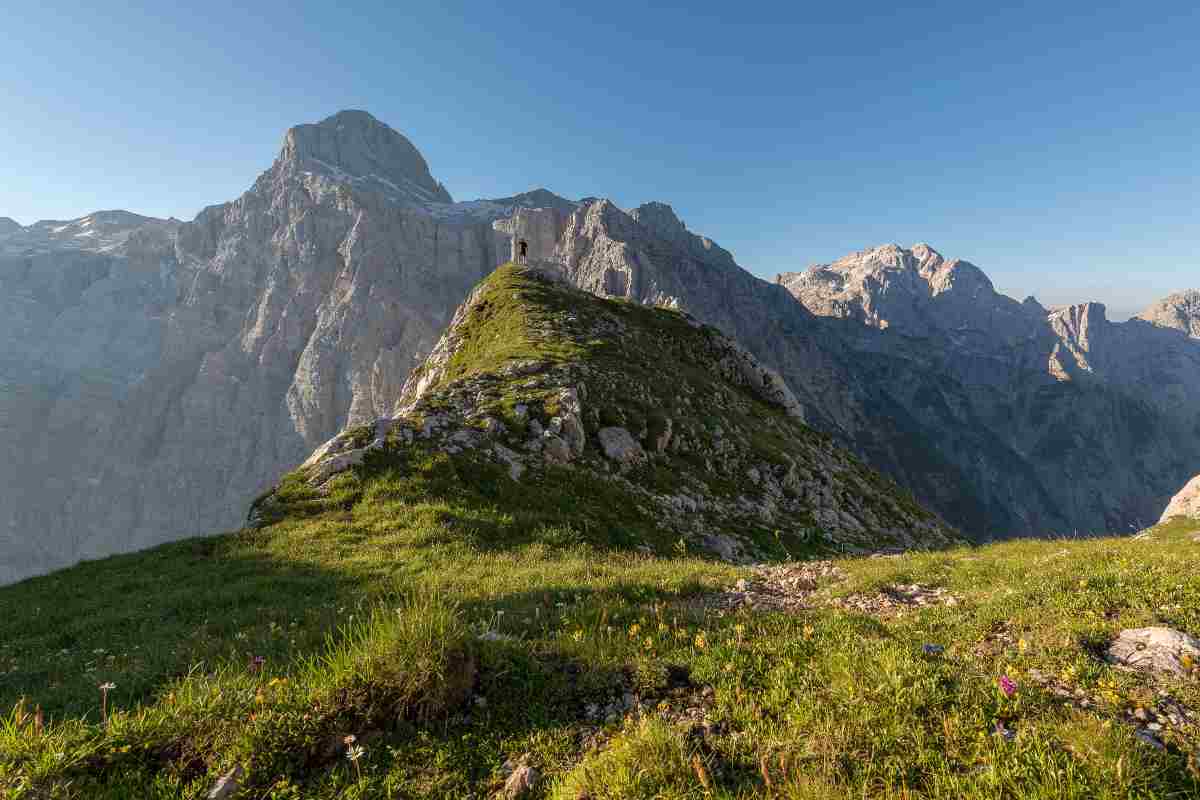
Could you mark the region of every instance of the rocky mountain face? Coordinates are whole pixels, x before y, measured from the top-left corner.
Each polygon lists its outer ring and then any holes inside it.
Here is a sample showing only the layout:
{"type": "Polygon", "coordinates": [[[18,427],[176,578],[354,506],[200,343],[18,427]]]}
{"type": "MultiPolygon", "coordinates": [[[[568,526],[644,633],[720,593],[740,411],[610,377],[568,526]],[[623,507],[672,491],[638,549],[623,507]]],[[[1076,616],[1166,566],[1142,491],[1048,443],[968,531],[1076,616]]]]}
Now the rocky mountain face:
{"type": "Polygon", "coordinates": [[[973,536],[1117,528],[1154,517],[1198,462],[1194,395],[1197,340],[1145,319],[1115,327],[1096,306],[1050,312],[996,295],[983,273],[963,262],[944,262],[929,247],[877,256],[898,266],[831,267],[798,294],[799,278],[766,283],[741,268],[724,248],[687,230],[668,205],[654,202],[626,212],[605,200],[568,201],[543,189],[503,198],[455,203],[409,140],[364,112],[350,111],[288,131],[277,159],[238,200],[204,209],[193,221],[156,220],[117,210],[25,227],[0,219],[0,332],[8,344],[0,354],[0,444],[10,456],[0,468],[0,583],[80,560],[240,525],[249,501],[339,431],[394,413],[396,399],[476,282],[509,257],[514,238],[528,241],[531,262],[560,271],[572,284],[595,294],[676,307],[732,336],[785,380],[804,419],[913,491],[918,500],[973,536]]]}
{"type": "Polygon", "coordinates": [[[123,212],[103,212],[78,220],[9,227],[0,236],[0,323],[6,344],[0,359],[0,447],[10,455],[0,467],[0,581],[9,581],[89,558],[239,525],[248,500],[337,431],[388,411],[413,366],[429,351],[468,289],[509,254],[507,241],[489,222],[522,202],[520,196],[502,204],[453,204],[409,141],[363,112],[344,112],[320,123],[290,129],[276,162],[238,200],[205,209],[190,223],[147,219],[123,212]]]}
{"type": "MultiPolygon", "coordinates": [[[[392,461],[446,456],[482,465],[458,470],[463,475],[502,472],[501,481],[525,482],[550,499],[566,485],[588,488],[631,514],[648,514],[663,543],[681,542],[732,561],[754,561],[782,554],[779,548],[834,547],[850,552],[946,545],[958,535],[896,486],[802,422],[800,406],[780,376],[723,333],[680,312],[600,299],[570,286],[559,269],[508,265],[496,270],[471,293],[425,363],[414,372],[398,398],[395,413],[342,433],[321,447],[278,490],[257,502],[251,514],[254,525],[270,521],[287,502],[297,480],[328,494],[343,490],[338,477],[361,464],[369,473],[392,461]]],[[[654,551],[649,540],[636,545],[654,551]]]]}
{"type": "Polygon", "coordinates": [[[1200,290],[1191,290],[1170,295],[1153,304],[1135,317],[1160,327],[1178,330],[1193,338],[1200,339],[1200,290]]]}
{"type": "MultiPolygon", "coordinates": [[[[1031,298],[1021,303],[997,293],[983,271],[965,261],[947,260],[925,244],[906,249],[891,245],[854,254],[833,263],[779,276],[777,281],[810,310],[829,319],[854,322],[863,332],[844,338],[850,350],[868,358],[881,352],[894,362],[923,365],[946,405],[965,413],[991,435],[992,444],[963,454],[963,461],[997,457],[1019,467],[1033,478],[1039,496],[1011,499],[1014,507],[1040,508],[1035,518],[1046,530],[1120,530],[1153,522],[1175,489],[1200,464],[1200,410],[1194,401],[1200,388],[1200,346],[1184,335],[1187,307],[1179,295],[1129,323],[1109,323],[1103,305],[1091,302],[1047,311],[1031,298]]],[[[892,394],[915,414],[928,399],[892,387],[892,394]]]]}

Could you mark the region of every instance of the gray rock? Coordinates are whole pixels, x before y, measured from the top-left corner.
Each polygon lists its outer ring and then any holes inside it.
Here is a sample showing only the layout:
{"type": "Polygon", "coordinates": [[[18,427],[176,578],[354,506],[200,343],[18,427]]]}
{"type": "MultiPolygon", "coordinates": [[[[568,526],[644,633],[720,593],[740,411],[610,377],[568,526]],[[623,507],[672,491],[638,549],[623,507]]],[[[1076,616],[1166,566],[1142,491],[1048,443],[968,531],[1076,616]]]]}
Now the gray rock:
{"type": "Polygon", "coordinates": [[[743,559],[743,544],[734,537],[726,534],[713,533],[703,535],[701,540],[704,547],[726,561],[733,563],[740,563],[743,559]]]}
{"type": "Polygon", "coordinates": [[[525,242],[527,246],[526,264],[537,266],[555,266],[560,232],[563,228],[570,212],[575,209],[573,205],[568,207],[556,206],[537,208],[517,208],[511,218],[494,222],[493,227],[499,232],[511,237],[510,257],[514,262],[518,260],[518,250],[519,242],[525,242]]]}
{"type": "Polygon", "coordinates": [[[1170,501],[1160,517],[1159,522],[1165,523],[1176,517],[1183,517],[1200,519],[1200,475],[1197,475],[1184,486],[1170,501]]]}
{"type": "Polygon", "coordinates": [[[1137,319],[1143,320],[1160,327],[1177,330],[1193,338],[1200,338],[1200,290],[1191,290],[1170,295],[1156,302],[1137,315],[1137,319]]]}
{"type": "Polygon", "coordinates": [[[526,764],[521,764],[514,768],[505,783],[503,795],[511,800],[527,796],[536,786],[540,779],[540,773],[534,768],[526,764]]]}
{"type": "Polygon", "coordinates": [[[495,454],[500,461],[508,466],[510,476],[514,481],[518,480],[524,472],[526,468],[517,453],[497,442],[493,447],[495,454]]]}
{"type": "Polygon", "coordinates": [[[673,432],[673,420],[668,417],[662,418],[663,429],[656,435],[651,443],[654,452],[661,454],[667,451],[671,443],[673,432]]]}
{"type": "Polygon", "coordinates": [[[558,398],[560,413],[555,419],[559,432],[570,448],[574,456],[579,456],[584,452],[586,441],[586,435],[582,421],[583,408],[579,396],[578,390],[574,388],[568,388],[561,391],[558,398]]]}
{"type": "Polygon", "coordinates": [[[235,795],[239,790],[244,771],[240,765],[235,765],[230,771],[218,779],[207,795],[208,800],[227,800],[235,795]]]}
{"type": "Polygon", "coordinates": [[[401,195],[411,194],[418,202],[452,203],[450,195],[431,175],[426,161],[408,139],[364,111],[346,110],[315,124],[299,125],[287,131],[280,159],[312,169],[329,172],[335,176],[370,180],[401,195]]]}
{"type": "Polygon", "coordinates": [[[1107,656],[1113,663],[1142,671],[1168,674],[1180,677],[1187,675],[1189,670],[1181,663],[1181,656],[1188,656],[1193,664],[1200,664],[1200,641],[1180,631],[1164,627],[1148,627],[1137,629],[1128,629],[1121,632],[1108,649],[1107,656]]]}
{"type": "Polygon", "coordinates": [[[646,456],[642,447],[624,427],[602,427],[597,434],[597,438],[606,457],[619,464],[624,465],[639,463],[645,460],[646,456]]]}

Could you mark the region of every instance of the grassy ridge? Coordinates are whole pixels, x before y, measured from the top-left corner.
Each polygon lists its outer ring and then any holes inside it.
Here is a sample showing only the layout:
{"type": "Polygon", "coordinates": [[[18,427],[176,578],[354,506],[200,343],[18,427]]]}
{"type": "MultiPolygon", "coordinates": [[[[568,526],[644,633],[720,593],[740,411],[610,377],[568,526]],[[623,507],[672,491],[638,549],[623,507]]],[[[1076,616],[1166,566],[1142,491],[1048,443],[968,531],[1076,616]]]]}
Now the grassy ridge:
{"type": "MultiPolygon", "coordinates": [[[[0,590],[6,608],[55,607],[63,619],[88,616],[104,579],[112,580],[108,628],[75,628],[73,644],[95,668],[54,672],[44,643],[61,634],[4,616],[4,703],[29,698],[0,725],[0,786],[13,797],[197,797],[236,763],[245,768],[246,797],[459,797],[500,787],[502,762],[524,754],[548,776],[536,791],[554,797],[809,797],[1168,797],[1195,796],[1188,749],[1200,745],[1195,730],[1182,731],[1163,752],[1139,743],[1119,717],[1125,710],[1154,702],[1153,686],[1097,660],[1096,647],[1122,628],[1158,622],[1200,631],[1200,546],[1191,540],[1192,523],[1165,525],[1144,540],[1028,541],[883,559],[841,559],[846,580],[829,584],[827,600],[908,582],[945,587],[961,600],[887,620],[825,604],[797,615],[756,612],[705,613],[696,602],[745,573],[692,557],[648,557],[603,542],[603,527],[579,524],[597,510],[506,512],[462,480],[476,466],[433,455],[402,474],[385,466],[350,476],[326,499],[300,498],[307,511],[258,532],[182,543],[88,565],[0,590]],[[718,732],[700,738],[670,720],[672,672],[713,691],[704,711],[718,732]],[[1102,701],[1089,711],[1066,705],[1026,677],[1035,668],[1102,701]],[[629,690],[651,704],[643,719],[629,710],[607,724],[584,712],[629,690]],[[104,658],[119,628],[156,656],[133,666],[104,658]],[[134,597],[132,576],[156,572],[179,593],[134,597]],[[367,744],[361,758],[351,762],[339,742],[352,733],[367,744]],[[97,684],[112,680],[107,725],[101,724],[97,684]],[[1009,674],[1020,688],[1012,699],[996,689],[998,675],[1009,674]],[[209,604],[191,603],[186,587],[207,586],[209,604]],[[997,719],[1017,735],[1011,742],[992,734],[997,719]],[[39,702],[50,719],[39,729],[31,712],[39,702]],[[926,642],[947,647],[939,658],[923,654],[926,642]],[[348,510],[342,496],[362,491],[348,510]]],[[[1195,681],[1168,687],[1182,703],[1200,709],[1195,681]]]]}

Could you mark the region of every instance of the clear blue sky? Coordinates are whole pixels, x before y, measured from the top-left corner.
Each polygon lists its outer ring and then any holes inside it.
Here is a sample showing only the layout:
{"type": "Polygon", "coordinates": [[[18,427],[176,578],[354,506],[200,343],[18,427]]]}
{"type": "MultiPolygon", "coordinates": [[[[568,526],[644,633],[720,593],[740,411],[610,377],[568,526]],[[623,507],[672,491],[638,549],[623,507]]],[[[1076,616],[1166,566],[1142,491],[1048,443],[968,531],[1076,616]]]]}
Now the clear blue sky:
{"type": "Polygon", "coordinates": [[[0,213],[25,223],[112,208],[190,219],[203,206],[235,198],[272,162],[285,128],[348,108],[364,108],[412,138],[456,199],[505,195],[542,185],[566,196],[605,195],[624,207],[655,199],[670,202],[689,226],[730,248],[743,266],[768,277],[876,244],[925,242],[984,267],[1003,291],[1052,303],[1098,298],[1118,317],[1173,289],[1200,286],[1200,9],[1193,3],[1068,3],[804,4],[723,3],[704,8],[605,2],[574,12],[561,3],[360,3],[258,3],[252,12],[221,1],[182,4],[0,2],[4,47],[0,49],[0,213]]]}

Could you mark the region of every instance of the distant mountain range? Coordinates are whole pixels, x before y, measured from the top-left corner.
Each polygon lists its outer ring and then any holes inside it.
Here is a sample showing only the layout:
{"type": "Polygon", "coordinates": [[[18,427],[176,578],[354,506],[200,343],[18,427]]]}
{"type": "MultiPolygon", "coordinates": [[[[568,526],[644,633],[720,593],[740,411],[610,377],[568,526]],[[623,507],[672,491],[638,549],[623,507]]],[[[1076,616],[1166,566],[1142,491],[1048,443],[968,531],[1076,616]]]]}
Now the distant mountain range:
{"type": "Polygon", "coordinates": [[[624,210],[603,199],[567,200],[542,189],[505,198],[455,203],[410,141],[363,111],[348,111],[287,131],[279,156],[239,199],[205,209],[192,221],[158,220],[116,210],[24,227],[0,217],[0,448],[11,455],[0,467],[0,581],[10,581],[88,558],[240,525],[251,500],[338,431],[390,413],[410,372],[430,350],[471,287],[509,256],[513,232],[538,236],[537,249],[577,286],[597,294],[679,307],[725,331],[785,377],[811,425],[820,428],[913,491],[918,499],[973,537],[1123,530],[1151,523],[1200,466],[1200,299],[1195,291],[1167,298],[1127,323],[1110,323],[1097,303],[1052,310],[997,294],[984,272],[964,261],[948,261],[928,246],[876,248],[770,282],[755,278],[713,241],[693,233],[661,202],[624,210]]]}

